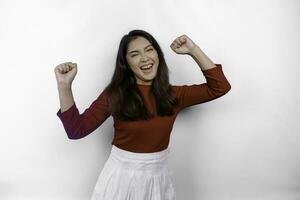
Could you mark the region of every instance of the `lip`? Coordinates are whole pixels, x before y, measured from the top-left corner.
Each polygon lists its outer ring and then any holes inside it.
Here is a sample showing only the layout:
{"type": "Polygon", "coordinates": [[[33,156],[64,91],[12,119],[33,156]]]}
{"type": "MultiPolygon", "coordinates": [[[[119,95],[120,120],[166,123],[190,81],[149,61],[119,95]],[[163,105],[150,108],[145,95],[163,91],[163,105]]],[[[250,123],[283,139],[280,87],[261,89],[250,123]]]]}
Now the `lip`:
{"type": "Polygon", "coordinates": [[[142,65],[140,67],[141,69],[144,65],[145,66],[152,64],[152,68],[153,67],[153,63],[150,63],[142,65]]]}

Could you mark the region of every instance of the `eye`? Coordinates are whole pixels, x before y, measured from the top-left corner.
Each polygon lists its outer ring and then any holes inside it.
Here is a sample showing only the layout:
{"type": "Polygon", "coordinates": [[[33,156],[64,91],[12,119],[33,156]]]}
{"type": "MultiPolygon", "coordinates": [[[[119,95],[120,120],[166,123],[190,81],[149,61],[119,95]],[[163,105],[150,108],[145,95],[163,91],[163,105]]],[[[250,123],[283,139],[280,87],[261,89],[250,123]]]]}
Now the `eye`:
{"type": "Polygon", "coordinates": [[[151,48],[146,51],[153,51],[153,49],[151,48]]]}
{"type": "Polygon", "coordinates": [[[135,54],[133,55],[130,56],[133,57],[137,55],[138,54],[135,54]]]}

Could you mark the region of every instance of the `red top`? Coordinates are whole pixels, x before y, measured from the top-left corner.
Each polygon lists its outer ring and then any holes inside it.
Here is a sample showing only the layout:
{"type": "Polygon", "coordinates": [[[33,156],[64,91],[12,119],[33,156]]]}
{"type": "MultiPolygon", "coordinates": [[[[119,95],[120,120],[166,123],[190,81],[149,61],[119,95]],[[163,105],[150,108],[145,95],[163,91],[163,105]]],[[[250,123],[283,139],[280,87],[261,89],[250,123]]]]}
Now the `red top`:
{"type": "MultiPolygon", "coordinates": [[[[137,85],[146,101],[145,103],[150,112],[155,114],[155,117],[149,120],[127,121],[122,121],[114,117],[113,116],[115,132],[112,144],[122,149],[133,152],[147,153],[160,151],[166,149],[169,144],[169,140],[173,125],[177,115],[181,110],[187,107],[213,100],[226,94],[231,88],[230,84],[223,73],[221,64],[216,64],[216,67],[205,70],[201,70],[206,79],[206,83],[189,85],[172,86],[176,96],[179,98],[179,105],[175,109],[173,116],[156,116],[156,109],[154,97],[150,91],[151,87],[150,85],[137,85]]],[[[61,109],[58,110],[57,115],[62,122],[65,130],[69,139],[79,139],[88,135],[98,128],[111,114],[108,108],[107,93],[103,91],[81,115],[79,112],[75,103],[67,110],[61,113],[61,109]]]]}

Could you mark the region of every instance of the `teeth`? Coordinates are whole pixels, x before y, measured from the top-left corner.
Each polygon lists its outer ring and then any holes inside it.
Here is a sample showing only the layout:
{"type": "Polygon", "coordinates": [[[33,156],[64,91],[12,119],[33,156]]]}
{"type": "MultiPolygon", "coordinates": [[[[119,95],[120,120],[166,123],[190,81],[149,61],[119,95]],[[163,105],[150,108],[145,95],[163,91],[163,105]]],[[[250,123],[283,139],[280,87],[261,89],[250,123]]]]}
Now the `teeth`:
{"type": "Polygon", "coordinates": [[[152,64],[149,64],[149,65],[141,67],[141,69],[148,69],[152,67],[152,64]]]}

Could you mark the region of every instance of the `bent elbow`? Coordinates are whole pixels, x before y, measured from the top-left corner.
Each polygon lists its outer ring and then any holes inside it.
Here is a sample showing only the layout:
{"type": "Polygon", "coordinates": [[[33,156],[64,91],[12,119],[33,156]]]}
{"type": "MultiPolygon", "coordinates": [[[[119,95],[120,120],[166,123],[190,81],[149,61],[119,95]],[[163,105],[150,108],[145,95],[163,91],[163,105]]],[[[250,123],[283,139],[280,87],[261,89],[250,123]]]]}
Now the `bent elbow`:
{"type": "Polygon", "coordinates": [[[79,131],[74,131],[76,132],[67,132],[67,137],[71,140],[75,140],[83,138],[85,135],[83,132],[79,131]]]}
{"type": "Polygon", "coordinates": [[[221,94],[222,93],[221,95],[223,95],[227,93],[231,90],[231,85],[228,81],[226,85],[225,83],[223,87],[221,94]]]}
{"type": "Polygon", "coordinates": [[[68,139],[72,140],[76,140],[80,138],[73,136],[75,135],[68,135],[70,134],[67,135],[68,139]]]}
{"type": "Polygon", "coordinates": [[[226,87],[224,87],[221,89],[219,89],[216,93],[215,91],[215,96],[220,97],[228,93],[231,89],[231,85],[228,83],[226,87]]]}
{"type": "Polygon", "coordinates": [[[225,93],[225,94],[231,90],[231,86],[229,82],[226,88],[225,93]]]}

